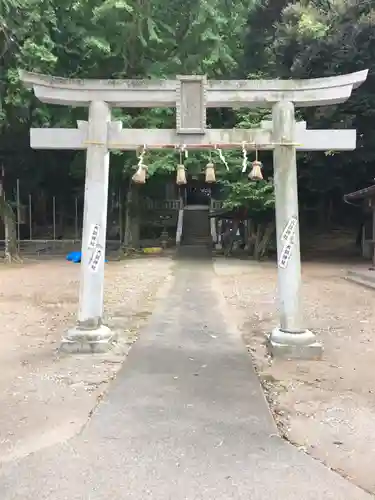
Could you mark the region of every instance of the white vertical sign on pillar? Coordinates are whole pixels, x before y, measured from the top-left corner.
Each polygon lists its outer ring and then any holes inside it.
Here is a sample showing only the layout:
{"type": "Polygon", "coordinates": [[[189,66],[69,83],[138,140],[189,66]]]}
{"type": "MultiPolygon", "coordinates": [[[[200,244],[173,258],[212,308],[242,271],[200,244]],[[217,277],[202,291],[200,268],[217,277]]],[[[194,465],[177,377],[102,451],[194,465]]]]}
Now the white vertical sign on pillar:
{"type": "Polygon", "coordinates": [[[90,234],[88,246],[89,249],[93,249],[97,247],[98,241],[99,236],[100,228],[99,224],[91,224],[90,234]]]}
{"type": "Polygon", "coordinates": [[[278,262],[278,266],[284,270],[288,265],[290,260],[294,245],[294,235],[296,230],[298,226],[298,219],[295,215],[289,219],[289,220],[282,234],[281,239],[282,244],[283,242],[283,246],[278,262]]]}

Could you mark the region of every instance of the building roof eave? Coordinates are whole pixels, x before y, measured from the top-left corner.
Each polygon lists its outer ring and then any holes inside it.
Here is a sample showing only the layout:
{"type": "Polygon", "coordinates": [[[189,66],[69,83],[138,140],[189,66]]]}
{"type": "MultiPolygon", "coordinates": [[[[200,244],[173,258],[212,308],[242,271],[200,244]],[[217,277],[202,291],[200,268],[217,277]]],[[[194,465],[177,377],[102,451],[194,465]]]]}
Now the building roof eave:
{"type": "Polygon", "coordinates": [[[349,193],[344,196],[344,200],[347,201],[355,200],[364,199],[372,197],[375,197],[375,183],[374,185],[349,193]]]}

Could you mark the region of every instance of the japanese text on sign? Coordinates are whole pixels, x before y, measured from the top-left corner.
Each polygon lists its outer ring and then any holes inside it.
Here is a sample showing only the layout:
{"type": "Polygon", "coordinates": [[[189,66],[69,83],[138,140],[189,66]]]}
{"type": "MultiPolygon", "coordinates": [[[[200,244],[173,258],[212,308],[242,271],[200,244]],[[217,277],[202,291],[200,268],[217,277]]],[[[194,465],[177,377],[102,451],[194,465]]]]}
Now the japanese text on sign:
{"type": "Polygon", "coordinates": [[[92,224],[91,227],[89,242],[88,247],[90,249],[92,249],[96,247],[98,241],[100,228],[99,224],[92,224]]]}
{"type": "Polygon", "coordinates": [[[292,244],[293,243],[289,242],[283,247],[281,254],[278,265],[279,265],[280,268],[285,269],[288,265],[292,252],[292,244]]]}
{"type": "Polygon", "coordinates": [[[103,250],[100,248],[96,248],[89,263],[89,268],[92,272],[96,273],[98,270],[101,259],[103,254],[103,250]]]}
{"type": "Polygon", "coordinates": [[[291,241],[294,235],[296,229],[297,223],[297,218],[298,217],[294,216],[289,219],[289,220],[283,232],[281,237],[282,239],[283,240],[287,242],[291,241]]]}

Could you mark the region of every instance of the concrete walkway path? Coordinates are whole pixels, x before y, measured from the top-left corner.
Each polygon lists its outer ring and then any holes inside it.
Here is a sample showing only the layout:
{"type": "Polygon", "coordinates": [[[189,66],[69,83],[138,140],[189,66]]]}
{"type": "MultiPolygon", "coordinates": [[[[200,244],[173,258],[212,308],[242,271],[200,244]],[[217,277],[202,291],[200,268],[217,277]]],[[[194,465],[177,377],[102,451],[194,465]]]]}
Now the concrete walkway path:
{"type": "Polygon", "coordinates": [[[5,500],[206,500],[364,500],[372,497],[279,438],[250,359],[240,337],[227,322],[223,313],[225,305],[216,286],[211,263],[182,261],[176,264],[175,276],[113,385],[108,395],[81,434],[68,442],[39,452],[14,463],[3,466],[0,473],[0,499],[5,500]]]}

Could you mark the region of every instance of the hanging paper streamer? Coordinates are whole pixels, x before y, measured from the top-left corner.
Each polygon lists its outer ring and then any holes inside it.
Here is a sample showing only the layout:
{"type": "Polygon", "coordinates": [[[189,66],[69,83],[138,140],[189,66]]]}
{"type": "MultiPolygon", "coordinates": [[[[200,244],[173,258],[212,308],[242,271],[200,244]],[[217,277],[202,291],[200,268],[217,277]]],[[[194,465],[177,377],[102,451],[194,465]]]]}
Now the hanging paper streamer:
{"type": "Polygon", "coordinates": [[[245,173],[247,169],[247,156],[246,143],[244,142],[243,141],[242,146],[243,159],[242,166],[242,173],[245,173]]]}
{"type": "Polygon", "coordinates": [[[218,152],[220,159],[225,166],[227,170],[228,171],[229,171],[229,167],[225,158],[223,154],[222,150],[215,145],[215,150],[218,152]]]}
{"type": "Polygon", "coordinates": [[[146,145],[144,145],[142,151],[139,156],[138,167],[137,171],[135,173],[132,177],[133,182],[137,183],[138,184],[145,184],[146,180],[147,166],[143,164],[144,157],[146,153],[146,145]]]}
{"type": "MultiPolygon", "coordinates": [[[[184,154],[186,160],[188,157],[188,151],[186,147],[186,145],[182,145],[180,149],[180,153],[181,155],[184,154]]],[[[183,161],[179,162],[182,163],[182,162],[183,161]]]]}
{"type": "Polygon", "coordinates": [[[142,150],[139,156],[138,166],[144,166],[144,162],[143,162],[145,154],[146,154],[146,145],[144,145],[142,150]]]}

